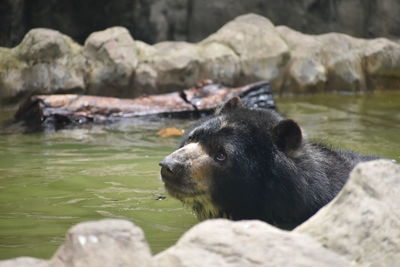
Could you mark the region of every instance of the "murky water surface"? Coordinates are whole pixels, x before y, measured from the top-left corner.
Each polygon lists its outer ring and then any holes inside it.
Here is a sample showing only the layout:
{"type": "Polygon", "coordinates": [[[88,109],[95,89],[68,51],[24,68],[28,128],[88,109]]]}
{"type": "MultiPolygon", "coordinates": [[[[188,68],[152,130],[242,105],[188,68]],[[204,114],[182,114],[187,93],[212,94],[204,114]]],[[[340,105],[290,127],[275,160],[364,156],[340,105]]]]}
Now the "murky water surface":
{"type": "MultiPolygon", "coordinates": [[[[154,253],[158,252],[173,244],[183,233],[198,221],[191,211],[183,207],[180,202],[166,195],[159,174],[158,162],[166,155],[175,149],[178,139],[174,138],[162,139],[155,134],[159,129],[167,126],[186,127],[189,121],[163,119],[150,121],[136,121],[120,124],[33,134],[0,134],[0,260],[23,255],[44,258],[49,258],[63,241],[66,231],[73,225],[79,222],[107,218],[121,218],[129,220],[142,227],[154,253]]],[[[304,97],[282,98],[276,100],[281,111],[301,124],[308,137],[318,140],[323,140],[335,147],[354,150],[362,153],[382,156],[400,161],[400,92],[386,92],[366,95],[316,95],[304,97]]],[[[14,111],[2,109],[0,113],[0,122],[12,117],[14,111]]]]}

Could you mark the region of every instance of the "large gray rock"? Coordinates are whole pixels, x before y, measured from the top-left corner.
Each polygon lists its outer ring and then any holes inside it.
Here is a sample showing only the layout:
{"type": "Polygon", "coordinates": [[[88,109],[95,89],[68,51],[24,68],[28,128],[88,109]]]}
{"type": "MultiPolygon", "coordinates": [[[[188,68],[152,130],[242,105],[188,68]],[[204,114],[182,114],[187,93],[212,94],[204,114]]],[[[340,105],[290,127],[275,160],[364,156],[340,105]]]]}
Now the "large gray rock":
{"type": "Polygon", "coordinates": [[[80,223],[69,230],[64,243],[58,250],[50,261],[49,267],[68,267],[72,266],[77,267],[114,266],[141,267],[152,266],[151,255],[149,247],[146,241],[142,230],[128,221],[111,219],[100,220],[102,221],[80,223]]]}
{"type": "Polygon", "coordinates": [[[222,43],[218,42],[205,42],[200,44],[200,53],[203,60],[200,71],[200,79],[204,79],[211,78],[218,82],[222,84],[229,85],[233,86],[233,85],[237,84],[237,80],[241,70],[241,63],[239,55],[236,54],[235,51],[228,46],[222,43]]]}
{"type": "Polygon", "coordinates": [[[333,33],[318,35],[308,35],[300,33],[284,26],[277,26],[276,30],[289,46],[290,53],[291,57],[284,72],[281,91],[293,93],[293,92],[332,91],[351,91],[355,92],[359,91],[383,89],[397,89],[400,78],[400,46],[399,44],[384,38],[368,40],[356,38],[346,35],[337,33],[333,33]]]}
{"type": "Polygon", "coordinates": [[[94,95],[119,96],[129,96],[129,91],[134,73],[138,63],[138,50],[133,39],[127,29],[120,27],[114,27],[103,31],[92,33],[86,41],[82,52],[88,61],[87,93],[94,95]]]}
{"type": "Polygon", "coordinates": [[[384,38],[380,38],[378,39],[374,39],[367,42],[367,46],[363,52],[364,57],[363,58],[364,66],[366,74],[366,82],[368,87],[376,89],[399,89],[400,71],[400,42],[396,42],[390,41],[384,38]]]}
{"type": "Polygon", "coordinates": [[[217,266],[221,267],[226,266],[298,266],[352,266],[351,264],[338,255],[333,252],[329,251],[313,240],[305,235],[283,231],[260,221],[248,221],[234,222],[221,219],[216,220],[209,220],[197,225],[183,235],[177,243],[173,246],[155,256],[155,261],[158,267],[184,267],[217,266]]]}
{"type": "Polygon", "coordinates": [[[194,44],[183,42],[162,42],[153,46],[153,49],[146,48],[142,45],[141,47],[146,55],[141,58],[140,64],[136,71],[135,80],[136,96],[145,93],[170,92],[190,87],[200,80],[200,68],[203,62],[203,61],[199,53],[199,47],[194,44]]]}
{"type": "Polygon", "coordinates": [[[0,49],[0,98],[13,98],[17,96],[34,92],[47,93],[77,91],[83,92],[85,87],[84,76],[84,61],[81,55],[81,47],[70,38],[56,31],[47,29],[34,29],[29,32],[18,46],[12,49],[0,49]]]}
{"type": "Polygon", "coordinates": [[[300,33],[284,26],[278,26],[277,29],[283,39],[288,43],[291,53],[291,59],[288,65],[284,81],[283,91],[291,90],[295,90],[299,92],[320,91],[324,90],[337,91],[355,91],[366,90],[364,75],[364,71],[362,67],[363,51],[367,44],[367,40],[354,38],[346,35],[340,34],[308,35],[300,33]]]}
{"type": "Polygon", "coordinates": [[[305,93],[319,91],[361,91],[387,89],[398,89],[400,81],[400,44],[383,38],[367,40],[336,33],[317,35],[307,35],[283,26],[276,27],[266,18],[253,14],[238,17],[225,25],[218,31],[199,43],[177,42],[162,42],[155,45],[150,45],[132,38],[128,30],[122,27],[115,27],[90,34],[83,48],[68,37],[58,32],[44,29],[36,29],[28,33],[20,45],[14,48],[0,48],[0,101],[16,99],[20,96],[35,93],[79,92],[88,94],[121,97],[135,97],[145,94],[163,93],[185,89],[204,79],[211,79],[219,83],[234,87],[261,80],[269,80],[275,91],[294,93],[305,93]]]}
{"type": "Polygon", "coordinates": [[[49,262],[45,260],[38,259],[30,257],[18,257],[18,258],[1,261],[0,262],[0,267],[47,267],[49,266],[49,262]]]}
{"type": "MultiPolygon", "coordinates": [[[[201,42],[203,45],[213,43],[221,44],[231,49],[239,57],[240,67],[233,80],[233,84],[240,85],[257,80],[269,80],[276,87],[275,82],[279,80],[282,69],[286,64],[290,56],[288,48],[286,44],[277,33],[273,24],[266,18],[253,14],[249,14],[238,17],[225,25],[219,30],[201,42]]],[[[222,69],[227,66],[219,66],[222,69]]],[[[214,79],[213,76],[208,78],[214,79]]]]}
{"type": "Polygon", "coordinates": [[[340,254],[360,266],[399,266],[400,256],[400,165],[386,160],[380,160],[359,164],[352,172],[349,180],[343,189],[335,199],[307,221],[295,229],[296,233],[306,234],[314,238],[327,248],[340,254]]]}
{"type": "Polygon", "coordinates": [[[256,15],[250,14],[239,17],[224,26],[218,31],[197,45],[184,42],[162,42],[153,46],[155,50],[146,57],[141,58],[135,77],[135,89],[150,93],[158,91],[165,92],[187,88],[193,85],[201,79],[211,79],[232,86],[242,85],[259,80],[268,80],[273,83],[279,80],[281,69],[286,63],[289,57],[287,46],[276,31],[272,23],[267,19],[256,15]]]}

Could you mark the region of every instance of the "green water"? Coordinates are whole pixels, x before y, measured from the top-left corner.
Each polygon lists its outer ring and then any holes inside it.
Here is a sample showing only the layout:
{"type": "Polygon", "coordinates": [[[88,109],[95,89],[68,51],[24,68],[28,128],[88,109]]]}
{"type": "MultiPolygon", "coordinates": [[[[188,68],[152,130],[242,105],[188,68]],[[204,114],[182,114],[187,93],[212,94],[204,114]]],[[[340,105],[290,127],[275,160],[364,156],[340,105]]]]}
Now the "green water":
{"type": "Polygon", "coordinates": [[[283,113],[299,122],[308,137],[332,145],[332,147],[353,150],[360,153],[379,156],[394,159],[400,163],[400,92],[392,92],[381,92],[372,94],[358,95],[318,95],[290,98],[284,98],[278,99],[278,106],[283,113]]]}
{"type": "MultiPolygon", "coordinates": [[[[160,181],[158,162],[175,148],[179,139],[173,138],[164,139],[157,137],[156,132],[161,128],[167,126],[183,127],[189,125],[189,121],[163,120],[153,121],[137,121],[116,125],[100,126],[71,130],[33,134],[0,134],[0,260],[23,255],[44,258],[49,258],[63,241],[66,231],[73,225],[79,222],[107,218],[121,218],[129,220],[142,227],[154,253],[158,252],[173,244],[183,233],[197,222],[195,216],[177,201],[167,196],[160,181]]],[[[357,96],[351,95],[318,95],[303,97],[277,99],[280,110],[299,122],[308,136],[314,139],[324,140],[334,146],[354,150],[362,153],[382,156],[400,161],[400,92],[386,92],[377,94],[357,96]]],[[[13,111],[2,110],[0,114],[0,122],[11,117],[13,111]]]]}

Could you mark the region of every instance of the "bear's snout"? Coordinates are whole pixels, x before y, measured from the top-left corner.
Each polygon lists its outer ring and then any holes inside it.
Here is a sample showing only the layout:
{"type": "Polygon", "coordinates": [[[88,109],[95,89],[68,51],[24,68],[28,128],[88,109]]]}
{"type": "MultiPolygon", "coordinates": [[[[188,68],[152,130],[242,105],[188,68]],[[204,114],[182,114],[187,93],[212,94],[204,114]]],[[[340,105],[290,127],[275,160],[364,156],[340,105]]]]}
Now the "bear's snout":
{"type": "Polygon", "coordinates": [[[209,190],[208,187],[207,178],[210,170],[208,161],[210,158],[204,150],[203,146],[198,143],[190,143],[172,153],[162,160],[159,164],[161,167],[161,177],[169,193],[179,199],[182,199],[189,196],[193,196],[203,194],[209,190]]]}
{"type": "Polygon", "coordinates": [[[161,167],[161,173],[162,179],[164,182],[177,183],[180,177],[182,177],[184,172],[184,166],[180,162],[169,156],[162,160],[159,164],[161,167]]]}

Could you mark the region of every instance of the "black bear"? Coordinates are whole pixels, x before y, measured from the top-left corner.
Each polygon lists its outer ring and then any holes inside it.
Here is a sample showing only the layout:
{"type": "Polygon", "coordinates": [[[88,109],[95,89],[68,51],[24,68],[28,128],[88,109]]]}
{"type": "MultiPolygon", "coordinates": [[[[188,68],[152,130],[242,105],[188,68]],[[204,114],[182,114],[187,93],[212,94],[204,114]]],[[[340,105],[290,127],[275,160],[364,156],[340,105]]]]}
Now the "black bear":
{"type": "Polygon", "coordinates": [[[179,149],[169,155],[160,163],[162,179],[169,194],[192,207],[200,219],[223,217],[235,220],[248,219],[259,219],[284,229],[291,229],[303,222],[334,198],[349,177],[349,173],[357,163],[374,159],[377,157],[362,156],[352,152],[331,149],[321,144],[306,141],[300,128],[296,122],[290,119],[285,119],[275,111],[264,109],[251,109],[244,107],[238,97],[234,97],[224,104],[214,115],[199,122],[184,136],[179,149]]]}

